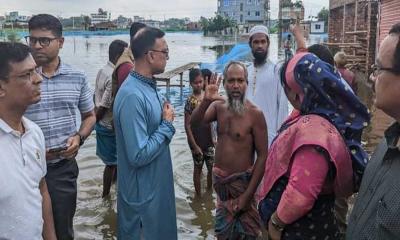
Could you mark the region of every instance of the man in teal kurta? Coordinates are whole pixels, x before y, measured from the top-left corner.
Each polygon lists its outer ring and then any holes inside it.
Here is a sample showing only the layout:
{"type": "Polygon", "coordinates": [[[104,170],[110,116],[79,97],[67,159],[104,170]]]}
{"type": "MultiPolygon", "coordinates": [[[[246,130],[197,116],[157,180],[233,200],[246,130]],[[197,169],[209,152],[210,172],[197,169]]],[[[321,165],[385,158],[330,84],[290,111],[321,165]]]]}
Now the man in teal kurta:
{"type": "Polygon", "coordinates": [[[168,103],[164,103],[157,92],[156,83],[153,76],[163,72],[168,58],[168,47],[161,30],[153,28],[144,28],[136,34],[131,43],[133,53],[135,60],[135,68],[124,82],[117,94],[114,106],[114,121],[117,144],[118,168],[118,239],[143,239],[148,240],[165,239],[172,240],[177,239],[176,215],[172,165],[169,144],[175,132],[173,125],[174,113],[172,106],[168,103]]]}

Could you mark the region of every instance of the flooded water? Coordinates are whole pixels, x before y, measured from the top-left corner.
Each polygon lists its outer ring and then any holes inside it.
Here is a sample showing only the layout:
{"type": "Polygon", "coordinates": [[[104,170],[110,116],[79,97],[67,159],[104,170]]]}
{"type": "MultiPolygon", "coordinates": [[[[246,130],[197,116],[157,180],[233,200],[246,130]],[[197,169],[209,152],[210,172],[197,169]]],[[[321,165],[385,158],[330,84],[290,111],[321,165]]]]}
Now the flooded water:
{"type": "MultiPolygon", "coordinates": [[[[214,239],[213,229],[215,212],[215,194],[206,191],[201,198],[194,199],[194,190],[192,178],[193,164],[184,129],[183,106],[185,100],[190,91],[187,82],[181,93],[180,88],[172,88],[169,98],[176,110],[177,117],[174,123],[177,131],[170,145],[174,172],[178,233],[179,239],[214,239]]],[[[77,210],[74,222],[77,239],[116,239],[116,195],[115,187],[112,188],[111,196],[107,199],[102,199],[102,179],[104,166],[100,159],[95,155],[95,133],[94,131],[80,151],[77,158],[80,171],[78,182],[78,197],[77,210]]],[[[117,36],[67,37],[61,55],[64,61],[85,71],[87,75],[92,88],[94,88],[97,71],[108,61],[108,45],[113,39],[129,40],[129,35],[115,35],[117,36]]],[[[232,42],[211,37],[204,37],[200,34],[184,33],[168,33],[166,37],[170,51],[170,59],[167,65],[167,70],[183,65],[189,62],[204,62],[213,63],[221,53],[214,50],[226,51],[232,42]]],[[[366,141],[371,149],[381,135],[382,129],[386,127],[387,120],[383,121],[379,114],[375,121],[378,125],[372,125],[377,131],[369,130],[366,141]]],[[[277,60],[278,55],[277,36],[271,35],[270,59],[277,60]]],[[[365,98],[371,106],[371,98],[367,88],[364,89],[365,98]]],[[[202,187],[206,185],[205,178],[206,168],[203,169],[202,187]]],[[[310,42],[319,42],[319,37],[314,37],[310,42]]],[[[165,93],[165,88],[160,90],[165,93]]]]}

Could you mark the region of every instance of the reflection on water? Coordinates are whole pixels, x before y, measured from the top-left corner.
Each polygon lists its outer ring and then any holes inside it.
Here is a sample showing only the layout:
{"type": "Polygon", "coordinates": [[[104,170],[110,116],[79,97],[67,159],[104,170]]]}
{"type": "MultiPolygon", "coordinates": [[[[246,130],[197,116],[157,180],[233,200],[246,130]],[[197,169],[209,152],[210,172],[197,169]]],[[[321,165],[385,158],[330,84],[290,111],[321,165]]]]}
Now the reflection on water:
{"type": "MultiPolygon", "coordinates": [[[[187,84],[182,90],[178,88],[172,88],[169,98],[176,110],[177,115],[175,120],[176,134],[170,144],[173,164],[176,201],[178,231],[179,239],[214,239],[213,228],[215,212],[215,204],[216,196],[211,192],[205,192],[201,198],[193,198],[194,190],[192,178],[193,168],[193,162],[187,142],[184,128],[183,109],[183,104],[190,91],[187,84]]],[[[116,202],[115,187],[113,187],[109,198],[104,200],[101,198],[102,190],[102,180],[104,165],[95,154],[95,134],[94,131],[80,151],[77,158],[80,170],[78,182],[78,200],[75,221],[76,239],[116,239],[117,222],[116,217],[116,202]]],[[[129,40],[129,35],[116,35],[118,36],[66,37],[64,47],[61,53],[62,60],[85,71],[88,77],[91,86],[94,90],[96,72],[108,61],[108,46],[114,39],[129,40]]],[[[227,50],[233,45],[227,41],[209,37],[204,37],[200,34],[178,33],[166,34],[170,52],[170,59],[167,65],[167,70],[183,65],[189,62],[214,62],[223,50],[227,50]]],[[[374,112],[372,124],[366,132],[365,140],[369,149],[373,148],[390,120],[379,112],[374,112]]],[[[278,56],[277,35],[272,35],[269,55],[271,59],[276,60],[278,56]]],[[[372,103],[371,93],[360,83],[360,94],[365,102],[371,107],[372,103]]],[[[206,186],[206,167],[203,171],[202,186],[206,186]]],[[[318,42],[318,39],[311,39],[310,43],[318,42]]],[[[160,89],[161,93],[165,93],[165,89],[160,89]]],[[[183,76],[187,79],[187,74],[183,76]]]]}

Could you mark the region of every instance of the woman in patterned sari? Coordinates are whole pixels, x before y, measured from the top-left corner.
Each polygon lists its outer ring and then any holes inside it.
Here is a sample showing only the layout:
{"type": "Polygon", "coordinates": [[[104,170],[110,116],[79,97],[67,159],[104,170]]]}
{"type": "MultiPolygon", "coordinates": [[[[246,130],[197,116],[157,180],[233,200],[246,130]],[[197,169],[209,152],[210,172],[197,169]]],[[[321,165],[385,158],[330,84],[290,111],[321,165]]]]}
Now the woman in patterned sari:
{"type": "Polygon", "coordinates": [[[271,239],[338,239],[339,233],[334,214],[334,202],[336,197],[346,197],[354,192],[367,162],[367,155],[361,147],[361,138],[362,130],[368,125],[370,117],[367,109],[354,94],[350,87],[330,65],[322,61],[312,54],[305,52],[299,52],[284,66],[281,75],[281,80],[288,98],[295,110],[282,125],[277,136],[272,143],[266,163],[264,178],[259,189],[259,212],[271,239]]]}

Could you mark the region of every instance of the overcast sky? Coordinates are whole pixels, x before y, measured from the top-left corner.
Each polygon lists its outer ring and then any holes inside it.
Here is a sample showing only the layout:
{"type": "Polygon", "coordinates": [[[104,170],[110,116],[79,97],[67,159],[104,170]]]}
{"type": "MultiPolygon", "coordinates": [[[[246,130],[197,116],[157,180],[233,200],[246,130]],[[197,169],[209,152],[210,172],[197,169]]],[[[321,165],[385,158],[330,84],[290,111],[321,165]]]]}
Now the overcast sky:
{"type": "MultiPolygon", "coordinates": [[[[179,18],[188,17],[195,21],[201,17],[199,16],[212,17],[217,10],[217,0],[0,0],[0,15],[5,15],[5,13],[12,11],[18,11],[23,15],[30,15],[44,12],[63,17],[78,16],[82,14],[88,14],[96,12],[99,7],[111,12],[113,18],[122,15],[128,17],[132,17],[135,15],[161,20],[165,18],[177,17],[179,18]]],[[[306,11],[306,17],[317,14],[321,8],[329,6],[329,0],[303,0],[306,11]]],[[[278,12],[278,0],[271,0],[271,14],[272,18],[277,18],[278,12]]]]}

